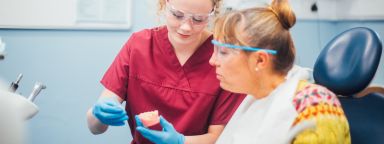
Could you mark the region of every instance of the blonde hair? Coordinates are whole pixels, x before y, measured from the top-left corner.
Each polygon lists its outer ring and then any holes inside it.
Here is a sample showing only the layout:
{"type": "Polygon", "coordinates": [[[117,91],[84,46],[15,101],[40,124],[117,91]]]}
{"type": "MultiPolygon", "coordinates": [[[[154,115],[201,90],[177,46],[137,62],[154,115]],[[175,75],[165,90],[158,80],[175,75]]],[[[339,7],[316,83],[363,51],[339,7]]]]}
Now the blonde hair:
{"type": "Polygon", "coordinates": [[[277,54],[273,56],[274,71],[281,73],[287,73],[293,65],[295,57],[295,48],[289,30],[296,22],[296,18],[294,13],[289,5],[287,0],[273,0],[271,5],[265,7],[251,8],[238,11],[232,11],[218,17],[215,22],[214,33],[214,38],[223,42],[238,45],[242,45],[267,49],[276,50],[277,54]]]}

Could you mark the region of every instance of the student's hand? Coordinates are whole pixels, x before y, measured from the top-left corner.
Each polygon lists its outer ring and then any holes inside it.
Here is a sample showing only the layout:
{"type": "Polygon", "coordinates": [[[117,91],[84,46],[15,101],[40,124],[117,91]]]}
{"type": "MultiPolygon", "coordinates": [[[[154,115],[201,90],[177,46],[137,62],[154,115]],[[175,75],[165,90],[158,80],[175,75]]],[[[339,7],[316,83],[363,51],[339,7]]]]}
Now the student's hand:
{"type": "Polygon", "coordinates": [[[93,115],[102,123],[108,125],[116,126],[120,126],[125,125],[125,121],[128,120],[128,117],[124,109],[121,104],[116,99],[112,98],[102,98],[97,101],[93,108],[93,115]]]}
{"type": "Polygon", "coordinates": [[[152,142],[158,144],[184,144],[185,140],[185,136],[177,132],[174,128],[172,124],[167,121],[161,116],[160,117],[160,124],[163,128],[163,130],[161,131],[152,130],[145,127],[143,125],[141,121],[138,117],[137,114],[135,117],[137,126],[136,129],[136,130],[140,132],[142,136],[143,136],[152,142]]]}

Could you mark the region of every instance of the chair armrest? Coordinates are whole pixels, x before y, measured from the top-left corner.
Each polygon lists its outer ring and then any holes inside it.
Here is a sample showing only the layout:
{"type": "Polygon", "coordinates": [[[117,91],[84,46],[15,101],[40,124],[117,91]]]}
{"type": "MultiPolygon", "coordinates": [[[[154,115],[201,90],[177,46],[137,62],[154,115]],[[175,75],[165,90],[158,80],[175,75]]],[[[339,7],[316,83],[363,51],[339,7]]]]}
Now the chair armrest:
{"type": "Polygon", "coordinates": [[[363,97],[369,94],[370,93],[380,93],[384,95],[384,86],[378,85],[373,85],[369,86],[362,91],[356,94],[356,95],[354,96],[358,98],[363,97]]]}

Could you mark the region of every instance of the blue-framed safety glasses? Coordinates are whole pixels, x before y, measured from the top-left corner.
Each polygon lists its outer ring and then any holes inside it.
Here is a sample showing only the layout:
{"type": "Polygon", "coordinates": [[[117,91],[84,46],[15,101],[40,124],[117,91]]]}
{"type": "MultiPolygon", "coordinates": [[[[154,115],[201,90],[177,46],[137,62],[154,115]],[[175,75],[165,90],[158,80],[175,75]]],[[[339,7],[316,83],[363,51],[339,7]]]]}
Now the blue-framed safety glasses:
{"type": "Polygon", "coordinates": [[[233,44],[222,43],[216,40],[212,40],[211,43],[217,46],[222,47],[230,48],[235,49],[239,49],[247,51],[259,51],[261,50],[273,55],[277,54],[277,51],[275,50],[266,49],[254,47],[245,46],[231,45],[233,44]]]}

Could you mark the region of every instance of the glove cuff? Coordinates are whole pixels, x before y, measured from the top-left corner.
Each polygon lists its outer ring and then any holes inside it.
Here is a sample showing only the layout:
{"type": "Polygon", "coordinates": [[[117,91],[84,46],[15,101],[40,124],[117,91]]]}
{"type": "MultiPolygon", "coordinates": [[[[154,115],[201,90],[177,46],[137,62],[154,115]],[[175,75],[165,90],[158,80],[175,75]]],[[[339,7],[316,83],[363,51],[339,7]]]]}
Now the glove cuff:
{"type": "Polygon", "coordinates": [[[185,144],[185,136],[181,134],[179,134],[178,143],[179,144],[185,144]]]}

